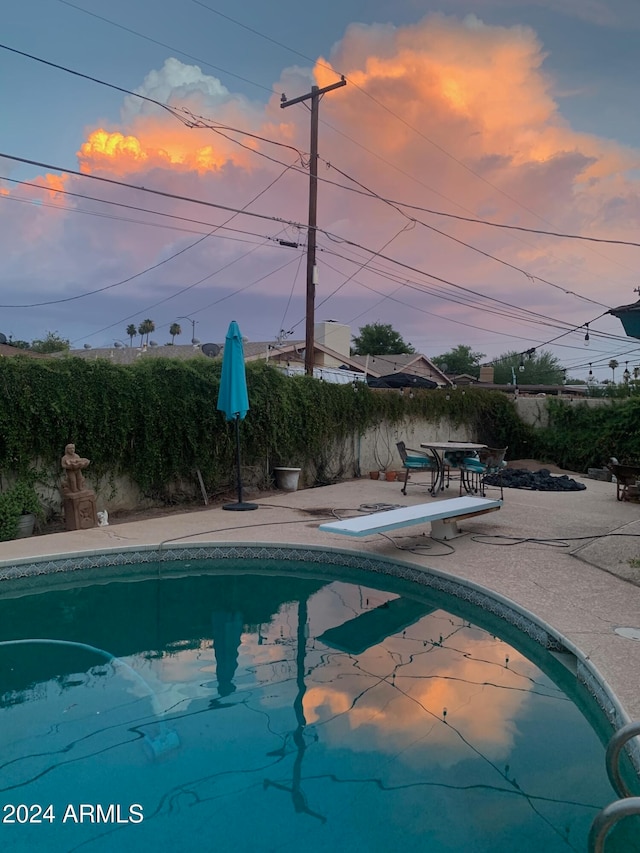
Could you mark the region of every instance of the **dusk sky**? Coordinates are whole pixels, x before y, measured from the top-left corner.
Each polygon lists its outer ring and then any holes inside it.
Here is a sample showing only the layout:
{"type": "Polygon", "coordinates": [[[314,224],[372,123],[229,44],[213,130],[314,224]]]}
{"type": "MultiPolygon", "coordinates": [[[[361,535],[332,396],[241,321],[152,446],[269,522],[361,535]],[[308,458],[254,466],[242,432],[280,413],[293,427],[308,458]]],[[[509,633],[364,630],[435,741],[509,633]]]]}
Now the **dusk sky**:
{"type": "Polygon", "coordinates": [[[28,341],[54,331],[78,347],[126,341],[126,325],[153,318],[157,343],[167,343],[170,323],[181,323],[180,344],[191,340],[193,319],[198,340],[221,342],[232,318],[249,340],[304,339],[306,230],[308,207],[309,110],[303,103],[280,109],[281,93],[291,99],[346,78],[348,84],[325,95],[320,104],[316,320],[334,319],[357,330],[366,323],[388,322],[419,351],[433,357],[463,343],[493,359],[503,352],[541,347],[557,355],[571,376],[586,378],[591,362],[596,379],[610,378],[609,359],[640,365],[640,340],[625,337],[620,320],[604,315],[609,308],[637,301],[640,282],[640,112],[638,105],[640,2],[633,0],[345,0],[314,7],[289,1],[182,0],[178,5],[159,0],[4,0],[0,57],[0,184],[1,248],[0,333],[28,341]],[[38,59],[95,78],[95,82],[42,63],[38,59]],[[166,110],[127,91],[169,106],[166,110]],[[89,178],[109,178],[130,187],[89,178]],[[583,345],[588,322],[590,346],[583,345]]]}

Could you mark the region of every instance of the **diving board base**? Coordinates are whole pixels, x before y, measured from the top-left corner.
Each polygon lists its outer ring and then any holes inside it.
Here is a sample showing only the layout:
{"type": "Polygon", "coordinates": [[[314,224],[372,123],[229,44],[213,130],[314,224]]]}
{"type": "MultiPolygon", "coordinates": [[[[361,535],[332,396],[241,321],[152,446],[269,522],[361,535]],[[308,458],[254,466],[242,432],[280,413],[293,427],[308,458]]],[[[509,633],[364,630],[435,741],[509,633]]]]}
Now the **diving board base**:
{"type": "Polygon", "coordinates": [[[443,540],[449,540],[461,535],[459,528],[455,519],[451,520],[437,519],[431,522],[431,535],[434,539],[443,540]]]}

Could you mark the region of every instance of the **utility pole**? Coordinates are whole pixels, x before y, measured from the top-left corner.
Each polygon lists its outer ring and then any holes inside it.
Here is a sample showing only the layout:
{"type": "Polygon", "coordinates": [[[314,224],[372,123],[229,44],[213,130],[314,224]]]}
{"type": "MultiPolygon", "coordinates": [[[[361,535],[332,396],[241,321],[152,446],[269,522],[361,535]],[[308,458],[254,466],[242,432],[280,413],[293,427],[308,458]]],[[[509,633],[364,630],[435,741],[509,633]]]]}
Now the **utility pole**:
{"type": "Polygon", "coordinates": [[[181,316],[177,318],[180,319],[185,319],[192,323],[192,344],[196,344],[197,340],[195,336],[195,325],[198,322],[190,317],[185,316],[181,316]]]}
{"type": "Polygon", "coordinates": [[[316,251],[317,201],[318,132],[319,116],[319,102],[322,95],[337,88],[346,85],[346,79],[342,76],[340,82],[321,88],[313,85],[311,92],[288,101],[283,93],[280,106],[284,108],[311,99],[311,133],[309,171],[310,175],[307,247],[306,301],[305,373],[313,376],[314,356],[314,331],[315,289],[317,282],[316,251]]]}

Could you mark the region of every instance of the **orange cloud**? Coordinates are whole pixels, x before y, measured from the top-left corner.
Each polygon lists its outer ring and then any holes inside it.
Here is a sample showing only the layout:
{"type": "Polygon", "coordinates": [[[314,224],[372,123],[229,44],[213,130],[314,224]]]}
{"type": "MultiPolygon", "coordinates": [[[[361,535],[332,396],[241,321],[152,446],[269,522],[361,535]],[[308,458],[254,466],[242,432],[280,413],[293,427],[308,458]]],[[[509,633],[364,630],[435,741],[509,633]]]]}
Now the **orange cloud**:
{"type": "MultiPolygon", "coordinates": [[[[510,650],[510,669],[504,667],[503,648],[466,638],[465,645],[468,656],[448,655],[446,660],[438,659],[436,674],[431,671],[431,659],[416,657],[412,664],[410,679],[402,679],[402,669],[397,674],[395,684],[383,683],[365,695],[354,705],[356,695],[343,686],[346,680],[309,688],[304,699],[305,718],[309,724],[323,721],[335,715],[343,714],[352,732],[366,729],[367,736],[362,742],[362,749],[369,749],[369,737],[375,737],[378,748],[391,752],[407,750],[405,759],[410,760],[411,748],[426,742],[442,764],[455,763],[467,754],[464,743],[452,735],[453,728],[494,759],[503,758],[510,751],[516,731],[515,719],[528,700],[526,674],[533,674],[534,666],[514,650],[510,650]],[[417,678],[422,667],[425,678],[417,678]],[[497,686],[483,685],[483,680],[493,683],[497,686]],[[443,716],[443,709],[447,709],[446,722],[443,716]]],[[[364,670],[374,669],[378,650],[373,649],[358,658],[364,670]]],[[[349,748],[358,749],[359,738],[353,737],[349,748]]],[[[361,692],[362,686],[359,681],[356,690],[361,692]]]]}
{"type": "Polygon", "coordinates": [[[221,168],[231,158],[210,144],[201,145],[203,131],[197,136],[171,126],[167,127],[155,122],[145,122],[146,126],[141,127],[137,136],[107,131],[102,128],[93,131],[82,145],[77,155],[80,161],[82,171],[88,173],[98,170],[105,170],[113,174],[121,175],[156,168],[192,170],[200,174],[221,168]]]}
{"type": "MultiPolygon", "coordinates": [[[[410,27],[351,24],[327,60],[319,58],[313,71],[320,87],[337,81],[333,67],[348,76],[348,84],[322,99],[319,156],[383,196],[426,207],[537,228],[633,240],[640,201],[640,183],[634,170],[640,163],[640,153],[603,136],[576,132],[563,117],[560,98],[544,65],[544,48],[531,28],[487,26],[472,15],[463,20],[432,14],[410,27]]],[[[253,212],[304,223],[309,202],[306,176],[292,171],[274,183],[282,167],[255,154],[255,150],[291,165],[294,152],[230,132],[245,148],[209,129],[189,128],[158,107],[127,96],[118,125],[92,126],[77,155],[83,172],[113,175],[133,183],[240,208],[261,192],[253,212]]],[[[376,249],[413,266],[497,298],[526,297],[526,305],[573,324],[591,319],[592,311],[568,297],[420,226],[399,233],[408,221],[388,206],[322,182],[319,188],[318,224],[342,238],[376,249]]],[[[55,257],[70,281],[81,280],[87,268],[100,269],[106,283],[158,262],[184,237],[169,230],[124,226],[116,220],[65,217],[60,211],[26,205],[3,224],[6,245],[21,279],[34,280],[28,268],[37,262],[23,246],[23,234],[36,235],[52,289],[59,288],[55,257]]],[[[600,301],[605,287],[613,305],[631,300],[637,250],[617,246],[595,251],[586,244],[489,229],[417,214],[446,233],[571,290],[600,301]]],[[[309,150],[308,112],[303,107],[281,110],[277,94],[266,104],[250,102],[196,67],[172,59],[145,78],[140,94],[296,148],[303,154],[309,150]]],[[[361,269],[365,254],[353,248],[354,265],[327,253],[319,256],[320,294],[336,293],[325,310],[345,322],[356,316],[361,324],[381,319],[371,308],[398,285],[373,274],[380,259],[361,269]]],[[[396,295],[404,304],[387,302],[389,321],[422,351],[431,354],[448,350],[467,331],[439,320],[455,318],[489,328],[489,322],[470,309],[404,290],[396,295]]],[[[193,282],[230,260],[241,245],[223,241],[221,232],[166,269],[167,289],[177,277],[193,282]]],[[[236,268],[224,280],[207,280],[194,297],[194,311],[213,302],[204,289],[233,288],[258,274],[236,268]]],[[[286,70],[274,88],[292,98],[309,90],[309,71],[298,67],[286,70]]],[[[287,272],[262,285],[259,295],[271,305],[293,290],[287,272]]],[[[267,339],[281,327],[281,305],[272,317],[256,312],[252,336],[267,339]]],[[[539,329],[520,323],[508,326],[526,341],[547,338],[539,329]]],[[[513,347],[493,338],[489,344],[472,341],[474,348],[493,356],[513,347]]],[[[166,199],[162,210],[194,217],[193,206],[166,199]]],[[[348,180],[320,164],[320,178],[345,184],[348,180]]],[[[63,186],[84,193],[88,182],[72,176],[63,186]]],[[[337,249],[319,232],[320,250],[337,249]]],[[[143,278],[132,285],[132,291],[152,289],[143,278]]],[[[101,190],[117,201],[120,189],[101,190]]],[[[53,192],[52,176],[40,179],[53,192]]],[[[261,236],[272,226],[260,223],[261,236]]],[[[353,251],[342,242],[340,254],[353,251]]]]}
{"type": "Polygon", "coordinates": [[[532,161],[543,162],[561,153],[579,151],[598,162],[585,170],[585,177],[600,176],[639,165],[639,154],[592,135],[574,132],[560,116],[553,92],[553,82],[541,69],[545,55],[534,31],[526,27],[488,27],[471,14],[463,22],[437,14],[427,16],[420,24],[388,30],[351,25],[329,62],[321,57],[313,70],[320,87],[336,81],[335,67],[345,70],[352,86],[347,98],[351,110],[357,98],[359,120],[368,113],[377,117],[376,141],[393,150],[400,123],[383,119],[379,109],[360,95],[361,88],[391,108],[395,114],[430,135],[454,154],[474,160],[487,155],[508,157],[512,168],[532,161]]]}

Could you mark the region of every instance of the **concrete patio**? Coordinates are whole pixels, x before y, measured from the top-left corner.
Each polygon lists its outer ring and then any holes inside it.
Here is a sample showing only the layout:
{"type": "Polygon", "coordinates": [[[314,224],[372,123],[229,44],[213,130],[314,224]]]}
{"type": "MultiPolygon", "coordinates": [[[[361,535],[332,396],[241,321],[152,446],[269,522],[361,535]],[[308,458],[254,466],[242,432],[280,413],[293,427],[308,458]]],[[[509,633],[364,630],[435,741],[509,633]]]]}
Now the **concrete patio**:
{"type": "MultiPolygon", "coordinates": [[[[580,650],[616,695],[624,713],[633,721],[640,718],[640,568],[632,568],[629,561],[640,556],[640,503],[617,501],[615,484],[585,479],[586,490],[571,492],[534,492],[506,488],[504,506],[498,511],[459,522],[462,535],[444,544],[429,539],[429,524],[358,539],[321,532],[318,527],[326,519],[348,517],[381,504],[404,505],[433,501],[419,475],[411,480],[406,498],[400,492],[400,483],[357,479],[321,488],[248,496],[260,505],[255,512],[225,512],[219,504],[186,513],[177,512],[161,517],[117,523],[88,530],[38,536],[0,543],[0,568],[73,554],[151,546],[172,542],[245,543],[292,544],[371,553],[472,582],[502,596],[530,613],[561,635],[568,648],[580,650]]],[[[444,496],[458,495],[455,483],[444,496]]]]}

